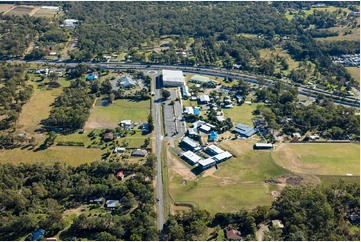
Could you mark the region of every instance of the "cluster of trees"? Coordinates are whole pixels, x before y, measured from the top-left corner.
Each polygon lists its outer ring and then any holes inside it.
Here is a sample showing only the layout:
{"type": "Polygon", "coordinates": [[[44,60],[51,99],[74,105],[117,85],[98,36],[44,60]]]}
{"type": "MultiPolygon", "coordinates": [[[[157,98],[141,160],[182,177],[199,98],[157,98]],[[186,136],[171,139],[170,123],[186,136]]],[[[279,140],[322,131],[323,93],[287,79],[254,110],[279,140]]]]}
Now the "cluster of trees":
{"type": "Polygon", "coordinates": [[[157,240],[158,234],[155,223],[156,215],[154,211],[154,189],[151,181],[147,181],[146,176],[153,177],[154,172],[155,156],[150,154],[145,165],[113,163],[105,162],[95,162],[74,168],[61,163],[56,163],[52,165],[36,164],[22,164],[17,166],[12,164],[0,164],[0,194],[2,198],[0,202],[2,222],[0,226],[0,237],[4,240],[15,240],[40,228],[45,229],[45,237],[53,236],[66,227],[67,223],[63,215],[64,210],[79,207],[83,201],[96,197],[103,197],[107,199],[120,199],[123,206],[109,213],[100,213],[98,217],[82,215],[76,218],[69,229],[70,233],[65,233],[61,237],[66,240],[71,238],[65,237],[70,234],[75,237],[102,240],[108,236],[114,240],[157,240]],[[119,182],[114,174],[120,170],[127,174],[135,173],[134,177],[124,182],[119,182]]]}
{"type": "Polygon", "coordinates": [[[42,121],[42,124],[46,126],[62,128],[70,130],[75,130],[83,127],[90,114],[90,109],[93,103],[94,98],[88,94],[88,85],[84,80],[77,79],[72,82],[70,87],[64,89],[63,93],[58,97],[56,99],[53,104],[53,107],[48,118],[42,121]]]}
{"type": "Polygon", "coordinates": [[[267,100],[270,104],[267,106],[260,106],[257,108],[257,112],[263,115],[271,129],[278,129],[281,127],[284,133],[289,134],[296,132],[305,133],[309,131],[316,132],[321,132],[325,138],[340,139],[353,139],[357,140],[359,138],[360,126],[359,128],[360,117],[356,115],[354,109],[340,105],[336,105],[330,100],[321,96],[316,101],[316,103],[306,106],[298,104],[297,99],[297,90],[293,89],[285,90],[284,86],[279,82],[273,87],[263,88],[257,91],[257,96],[258,100],[263,101],[267,100]],[[286,123],[285,119],[289,118],[292,120],[286,123]]]}
{"type": "Polygon", "coordinates": [[[51,50],[47,47],[55,43],[67,42],[68,36],[65,30],[61,29],[56,21],[51,21],[47,18],[37,18],[26,15],[22,16],[15,16],[1,15],[0,18],[1,39],[0,44],[0,58],[9,57],[19,57],[23,56],[30,43],[34,41],[39,47],[39,49],[34,49],[26,58],[42,58],[46,52],[51,50]]]}
{"type": "Polygon", "coordinates": [[[279,198],[269,206],[259,206],[251,211],[247,211],[243,209],[235,213],[217,213],[214,217],[204,210],[195,210],[191,212],[185,212],[170,216],[164,228],[164,240],[205,240],[207,234],[207,229],[211,227],[216,229],[230,228],[237,229],[241,232],[243,240],[256,240],[255,235],[257,227],[260,223],[270,223],[271,220],[278,219],[284,224],[284,229],[274,227],[270,227],[269,231],[265,233],[263,239],[272,241],[283,240],[297,241],[318,240],[337,240],[358,241],[360,237],[359,233],[353,230],[352,226],[347,217],[352,213],[360,211],[359,196],[360,189],[359,184],[346,184],[342,182],[328,187],[319,186],[315,187],[286,187],[282,192],[279,198]]]}
{"type": "Polygon", "coordinates": [[[13,64],[1,62],[0,67],[0,85],[1,83],[0,92],[0,130],[5,130],[9,129],[14,126],[18,118],[23,106],[30,98],[33,92],[33,86],[26,84],[26,79],[22,76],[25,70],[25,66],[21,64],[13,64]]]}

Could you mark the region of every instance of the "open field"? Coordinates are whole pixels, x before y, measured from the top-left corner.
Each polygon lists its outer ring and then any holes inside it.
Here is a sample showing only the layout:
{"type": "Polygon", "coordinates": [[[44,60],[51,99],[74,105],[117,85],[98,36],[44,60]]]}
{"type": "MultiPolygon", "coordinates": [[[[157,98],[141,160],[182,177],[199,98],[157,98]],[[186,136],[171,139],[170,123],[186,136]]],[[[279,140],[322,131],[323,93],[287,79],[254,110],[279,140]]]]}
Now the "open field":
{"type": "Polygon", "coordinates": [[[31,16],[37,11],[41,8],[40,7],[32,6],[18,5],[20,6],[17,6],[10,11],[6,13],[6,15],[21,16],[25,15],[29,15],[31,16]]]}
{"type": "Polygon", "coordinates": [[[323,41],[333,41],[352,40],[360,40],[360,28],[341,27],[331,27],[333,28],[329,28],[326,30],[338,32],[340,34],[337,36],[332,36],[324,38],[315,38],[316,40],[323,41]],[[351,29],[352,33],[350,34],[344,35],[345,32],[350,31],[351,29]]]}
{"type": "Polygon", "coordinates": [[[292,171],[299,173],[321,175],[342,175],[351,174],[355,176],[360,176],[360,144],[310,144],[312,143],[300,144],[284,143],[279,146],[277,150],[272,153],[273,159],[281,166],[292,171]]]}
{"type": "Polygon", "coordinates": [[[33,150],[21,149],[4,150],[0,151],[0,163],[11,163],[15,164],[26,163],[38,163],[43,162],[46,164],[52,164],[58,161],[66,163],[73,166],[77,166],[81,164],[88,163],[96,160],[100,160],[102,155],[105,151],[98,149],[89,149],[82,147],[72,147],[58,146],[54,146],[47,149],[35,152],[33,150]]]}
{"type": "Polygon", "coordinates": [[[255,103],[251,103],[253,104],[243,104],[239,106],[235,105],[233,108],[229,109],[222,109],[223,113],[226,118],[231,118],[232,122],[236,124],[241,123],[248,125],[253,127],[253,121],[252,121],[254,117],[252,113],[256,108],[259,104],[255,103]]]}
{"type": "Polygon", "coordinates": [[[13,7],[15,5],[11,4],[0,4],[0,13],[6,12],[7,11],[13,7]]]}
{"type": "Polygon", "coordinates": [[[286,71],[290,71],[298,67],[298,66],[300,62],[298,61],[293,60],[293,58],[288,54],[286,50],[282,50],[284,49],[278,47],[273,51],[270,49],[269,48],[263,49],[260,50],[260,57],[266,59],[270,59],[272,54],[275,56],[279,55],[280,56],[285,57],[286,60],[289,66],[288,70],[286,71]]]}
{"type": "Polygon", "coordinates": [[[55,17],[53,16],[57,14],[57,11],[53,9],[47,9],[41,8],[32,16],[37,17],[55,17]]]}
{"type": "Polygon", "coordinates": [[[359,83],[360,83],[360,68],[358,67],[346,67],[347,70],[355,80],[359,83]]]}
{"type": "MultiPolygon", "coordinates": [[[[268,185],[263,182],[266,179],[287,174],[287,171],[279,167],[273,162],[269,151],[256,152],[252,150],[252,145],[257,141],[237,139],[239,140],[228,140],[218,143],[220,147],[229,151],[236,156],[224,162],[219,165],[219,170],[212,168],[202,173],[200,179],[189,180],[182,176],[180,172],[175,172],[174,168],[170,165],[169,174],[169,180],[170,192],[175,201],[180,202],[188,202],[207,210],[213,214],[217,212],[233,212],[242,207],[249,209],[256,207],[258,205],[263,205],[270,204],[273,199],[268,185]],[[186,184],[181,180],[187,180],[186,184]]],[[[188,166],[184,165],[183,170],[188,166]]]]}
{"type": "Polygon", "coordinates": [[[53,90],[38,89],[36,86],[30,100],[24,105],[21,113],[19,117],[18,123],[19,129],[29,133],[34,134],[34,130],[41,128],[39,124],[41,120],[46,119],[49,115],[51,109],[51,105],[57,97],[61,94],[63,89],[61,88],[51,89],[53,90]]]}
{"type": "Polygon", "coordinates": [[[85,126],[86,129],[112,128],[116,128],[121,120],[131,120],[138,123],[147,121],[150,106],[149,101],[135,101],[127,99],[121,99],[115,101],[109,106],[94,106],[90,112],[90,116],[85,126]]]}

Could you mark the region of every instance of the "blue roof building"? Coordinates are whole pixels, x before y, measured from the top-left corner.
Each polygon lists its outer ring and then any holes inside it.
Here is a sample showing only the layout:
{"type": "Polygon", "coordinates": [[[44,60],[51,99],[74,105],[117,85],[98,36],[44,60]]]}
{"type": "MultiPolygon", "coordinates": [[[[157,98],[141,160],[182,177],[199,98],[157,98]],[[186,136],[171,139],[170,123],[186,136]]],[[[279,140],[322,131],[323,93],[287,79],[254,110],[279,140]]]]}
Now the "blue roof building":
{"type": "Polygon", "coordinates": [[[252,135],[256,133],[256,130],[253,128],[247,125],[240,123],[234,128],[233,132],[237,132],[241,137],[244,137],[248,138],[252,136],[252,135]]]}
{"type": "Polygon", "coordinates": [[[34,241],[38,241],[43,235],[44,237],[45,231],[41,229],[38,230],[34,232],[33,231],[32,240],[34,241]]]}
{"type": "Polygon", "coordinates": [[[199,115],[200,113],[200,108],[198,107],[194,107],[194,113],[195,115],[199,115]]]}
{"type": "Polygon", "coordinates": [[[212,131],[209,136],[209,141],[213,141],[217,140],[218,136],[218,133],[216,131],[212,131]]]}

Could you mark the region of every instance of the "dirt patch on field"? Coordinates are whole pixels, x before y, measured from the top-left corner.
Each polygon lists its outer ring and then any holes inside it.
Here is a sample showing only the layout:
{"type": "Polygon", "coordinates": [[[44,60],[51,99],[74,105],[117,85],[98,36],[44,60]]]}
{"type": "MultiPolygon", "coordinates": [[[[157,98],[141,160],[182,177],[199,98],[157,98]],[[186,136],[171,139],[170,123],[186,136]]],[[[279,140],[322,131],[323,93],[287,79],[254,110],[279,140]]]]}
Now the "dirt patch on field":
{"type": "Polygon", "coordinates": [[[276,155],[282,157],[282,159],[279,158],[275,159],[275,155],[272,155],[273,160],[278,164],[287,169],[293,172],[298,173],[310,174],[314,173],[314,170],[319,168],[319,165],[315,164],[306,164],[300,159],[301,157],[294,154],[294,153],[288,146],[283,143],[282,143],[271,154],[275,152],[280,153],[276,155]]]}
{"type": "Polygon", "coordinates": [[[173,172],[177,174],[183,178],[183,180],[188,181],[192,181],[196,180],[196,176],[195,174],[191,172],[191,168],[175,157],[170,153],[169,149],[167,149],[167,158],[169,167],[171,172],[173,172]]]}
{"type": "Polygon", "coordinates": [[[217,177],[213,175],[215,174],[214,173],[218,170],[214,167],[213,167],[209,169],[208,169],[203,173],[202,177],[206,177],[210,176],[213,177],[217,177]]]}
{"type": "Polygon", "coordinates": [[[238,139],[235,139],[237,140],[226,140],[219,143],[218,144],[219,147],[228,151],[234,155],[234,156],[239,157],[241,156],[248,151],[252,149],[254,143],[257,143],[254,141],[238,139]]]}
{"type": "Polygon", "coordinates": [[[82,205],[81,207],[77,207],[79,208],[65,210],[63,214],[65,216],[63,217],[68,217],[75,214],[76,215],[80,215],[82,211],[81,210],[83,209],[82,205]]]}

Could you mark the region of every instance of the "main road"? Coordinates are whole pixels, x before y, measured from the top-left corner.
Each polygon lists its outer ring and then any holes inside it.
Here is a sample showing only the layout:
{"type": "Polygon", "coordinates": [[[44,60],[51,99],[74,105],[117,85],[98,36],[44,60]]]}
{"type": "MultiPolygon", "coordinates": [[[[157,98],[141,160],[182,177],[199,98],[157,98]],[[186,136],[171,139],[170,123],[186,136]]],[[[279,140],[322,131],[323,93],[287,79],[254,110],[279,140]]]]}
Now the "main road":
{"type": "Polygon", "coordinates": [[[156,151],[157,163],[156,167],[157,173],[156,180],[157,186],[157,211],[158,215],[157,222],[159,231],[162,231],[164,223],[164,200],[163,187],[162,164],[163,164],[162,159],[162,141],[163,139],[161,131],[162,130],[161,109],[161,103],[160,84],[156,74],[151,74],[152,80],[152,90],[154,90],[153,104],[154,124],[156,151]]]}
{"type": "MultiPolygon", "coordinates": [[[[94,67],[100,67],[106,69],[128,69],[143,70],[150,69],[148,70],[174,69],[183,70],[184,72],[195,73],[220,77],[243,78],[245,81],[256,84],[258,83],[258,77],[234,71],[219,68],[197,67],[178,65],[171,65],[149,64],[150,65],[135,63],[113,62],[68,62],[50,61],[41,60],[37,61],[27,61],[27,63],[45,64],[52,65],[62,65],[68,68],[75,68],[79,64],[87,64],[94,67]]],[[[297,87],[300,94],[316,98],[320,94],[324,95],[329,98],[333,99],[334,102],[345,106],[358,107],[360,106],[360,102],[359,98],[351,97],[345,97],[341,96],[316,88],[311,88],[306,85],[299,85],[295,86],[287,82],[284,82],[287,86],[292,87],[297,87]]],[[[274,84],[274,80],[265,78],[265,85],[270,85],[274,84]]],[[[17,62],[25,62],[21,60],[7,60],[10,62],[12,61],[17,62]]]]}

